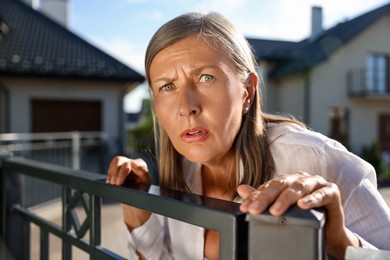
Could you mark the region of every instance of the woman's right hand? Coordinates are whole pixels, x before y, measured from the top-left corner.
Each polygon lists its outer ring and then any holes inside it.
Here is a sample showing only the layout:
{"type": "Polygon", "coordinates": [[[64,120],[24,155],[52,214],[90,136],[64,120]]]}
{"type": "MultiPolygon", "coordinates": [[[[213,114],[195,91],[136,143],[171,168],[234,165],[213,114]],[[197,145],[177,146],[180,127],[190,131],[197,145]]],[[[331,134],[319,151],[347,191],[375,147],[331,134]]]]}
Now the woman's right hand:
{"type": "MultiPolygon", "coordinates": [[[[122,185],[128,177],[133,181],[137,183],[152,184],[152,180],[149,173],[147,165],[144,160],[140,159],[131,159],[126,157],[120,156],[116,156],[111,160],[108,171],[108,175],[106,181],[106,183],[114,185],[122,185]]],[[[150,212],[137,208],[124,204],[122,204],[123,211],[124,217],[124,221],[129,231],[132,231],[133,229],[142,225],[148,220],[151,214],[150,212]]]]}
{"type": "Polygon", "coordinates": [[[126,157],[120,156],[115,156],[111,161],[108,170],[108,175],[106,181],[106,183],[114,185],[122,185],[126,179],[131,178],[134,182],[139,183],[148,184],[152,184],[152,180],[149,173],[147,165],[144,160],[140,159],[141,158],[135,159],[131,159],[126,157]]]}

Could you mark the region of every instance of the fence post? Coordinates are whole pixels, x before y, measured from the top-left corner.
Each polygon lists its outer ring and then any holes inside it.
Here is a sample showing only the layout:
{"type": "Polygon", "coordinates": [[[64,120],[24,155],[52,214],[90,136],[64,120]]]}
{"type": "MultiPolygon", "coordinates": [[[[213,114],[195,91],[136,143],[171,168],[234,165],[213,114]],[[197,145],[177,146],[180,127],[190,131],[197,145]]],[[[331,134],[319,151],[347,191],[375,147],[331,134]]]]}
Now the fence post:
{"type": "Polygon", "coordinates": [[[321,260],[325,259],[325,241],[324,237],[325,233],[325,213],[323,209],[302,210],[296,206],[292,206],[282,217],[272,216],[268,211],[260,215],[247,215],[247,220],[249,223],[249,247],[248,260],[265,259],[281,260],[288,259],[297,260],[304,259],[321,260]]]}
{"type": "Polygon", "coordinates": [[[19,216],[12,212],[12,207],[15,205],[22,205],[24,204],[22,199],[24,190],[24,178],[20,175],[5,168],[3,163],[0,161],[2,185],[2,233],[6,245],[13,256],[17,259],[29,259],[30,249],[30,225],[19,216]]]}
{"type": "Polygon", "coordinates": [[[81,154],[80,149],[81,143],[80,138],[81,140],[81,135],[79,132],[75,131],[71,133],[72,139],[72,169],[77,170],[81,169],[80,168],[80,156],[81,154]]]}

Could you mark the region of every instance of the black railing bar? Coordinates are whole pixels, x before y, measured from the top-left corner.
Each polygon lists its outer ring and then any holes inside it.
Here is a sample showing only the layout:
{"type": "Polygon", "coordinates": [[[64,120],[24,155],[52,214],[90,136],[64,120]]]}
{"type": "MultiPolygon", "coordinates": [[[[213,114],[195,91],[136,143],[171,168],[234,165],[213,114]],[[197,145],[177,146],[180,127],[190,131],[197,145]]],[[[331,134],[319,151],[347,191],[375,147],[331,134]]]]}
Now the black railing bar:
{"type": "Polygon", "coordinates": [[[45,260],[49,259],[49,232],[41,228],[40,231],[40,258],[41,260],[45,260]]]}
{"type": "MultiPolygon", "coordinates": [[[[27,158],[8,158],[3,161],[5,172],[9,172],[8,168],[14,172],[21,172],[26,175],[69,187],[118,202],[131,205],[146,210],[150,207],[156,207],[157,213],[165,213],[171,215],[170,213],[158,204],[160,202],[164,204],[169,203],[165,206],[177,206],[177,203],[182,205],[185,210],[192,208],[203,213],[208,213],[216,216],[221,215],[230,215],[234,217],[244,214],[239,211],[239,204],[233,202],[216,199],[194,194],[164,189],[154,185],[137,185],[117,186],[105,184],[103,175],[85,171],[75,170],[60,166],[28,159],[27,158]],[[146,197],[150,202],[144,201],[146,197]]],[[[186,211],[182,214],[188,215],[186,211]]]]}
{"type": "Polygon", "coordinates": [[[126,259],[121,256],[114,253],[107,249],[103,251],[98,247],[89,246],[89,242],[82,240],[84,239],[79,239],[75,236],[71,234],[62,231],[60,226],[54,223],[47,221],[41,217],[18,205],[14,205],[12,208],[12,211],[31,223],[34,223],[46,232],[50,233],[71,244],[90,254],[90,255],[98,258],[99,259],[126,259]],[[111,254],[107,254],[108,251],[111,254]]]}
{"type": "Polygon", "coordinates": [[[206,228],[215,230],[220,233],[220,253],[221,259],[234,259],[237,255],[245,253],[245,249],[239,247],[238,239],[236,238],[237,230],[240,229],[240,235],[243,240],[246,237],[247,225],[245,221],[245,214],[239,211],[239,204],[232,202],[215,199],[193,194],[169,190],[165,190],[153,185],[144,185],[134,186],[130,188],[114,186],[105,184],[102,179],[103,175],[80,171],[75,171],[71,169],[63,167],[21,158],[10,158],[3,161],[5,171],[22,172],[27,175],[56,183],[65,186],[84,191],[91,194],[146,210],[181,221],[206,228]]]}

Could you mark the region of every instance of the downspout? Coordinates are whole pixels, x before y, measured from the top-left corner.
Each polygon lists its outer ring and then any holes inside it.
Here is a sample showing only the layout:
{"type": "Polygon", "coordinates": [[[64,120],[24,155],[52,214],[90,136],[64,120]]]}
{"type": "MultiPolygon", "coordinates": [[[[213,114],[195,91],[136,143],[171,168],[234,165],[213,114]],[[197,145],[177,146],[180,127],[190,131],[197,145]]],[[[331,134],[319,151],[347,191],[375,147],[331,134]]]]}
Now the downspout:
{"type": "Polygon", "coordinates": [[[310,79],[309,70],[308,70],[304,72],[303,81],[304,79],[304,100],[303,104],[304,106],[303,110],[304,110],[303,118],[304,122],[308,125],[310,125],[311,121],[311,83],[310,79]]]}
{"type": "Polygon", "coordinates": [[[118,102],[118,138],[117,142],[118,146],[118,150],[114,152],[123,155],[125,151],[125,149],[126,132],[125,125],[126,121],[124,109],[124,97],[126,93],[127,86],[126,86],[119,91],[118,102]]]}
{"type": "Polygon", "coordinates": [[[0,102],[0,120],[2,120],[2,122],[0,122],[0,133],[6,133],[10,131],[10,110],[9,91],[7,87],[5,86],[0,82],[0,101],[4,102],[0,102]],[[4,98],[4,100],[1,100],[1,98],[4,98]]]}
{"type": "Polygon", "coordinates": [[[119,103],[118,112],[118,138],[119,154],[124,154],[127,152],[126,145],[127,136],[126,127],[126,114],[124,110],[124,96],[130,92],[129,90],[133,90],[134,89],[141,84],[143,83],[141,82],[134,82],[130,84],[125,84],[125,87],[120,91],[118,99],[118,105],[119,103]]]}

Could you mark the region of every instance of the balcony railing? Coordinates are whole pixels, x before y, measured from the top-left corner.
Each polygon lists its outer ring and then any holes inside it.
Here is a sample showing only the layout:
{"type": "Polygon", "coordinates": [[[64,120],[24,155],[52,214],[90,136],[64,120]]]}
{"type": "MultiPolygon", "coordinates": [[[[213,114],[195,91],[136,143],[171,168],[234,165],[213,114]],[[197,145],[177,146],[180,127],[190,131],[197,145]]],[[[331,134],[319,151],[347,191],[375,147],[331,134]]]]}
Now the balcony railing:
{"type": "Polygon", "coordinates": [[[375,71],[369,71],[363,67],[359,69],[352,70],[347,73],[347,82],[348,96],[351,97],[379,98],[390,98],[390,92],[389,75],[375,71]]]}
{"type": "Polygon", "coordinates": [[[220,236],[220,259],[259,259],[259,256],[269,256],[273,259],[324,259],[324,215],[321,211],[313,210],[304,211],[294,207],[281,217],[274,217],[267,213],[257,216],[249,216],[239,211],[239,204],[192,194],[159,188],[153,185],[140,185],[114,186],[105,184],[102,175],[87,172],[83,172],[63,167],[22,158],[4,158],[1,162],[2,213],[1,218],[1,234],[7,246],[16,259],[29,259],[30,233],[30,227],[32,223],[38,226],[41,232],[40,247],[41,259],[49,259],[49,233],[58,237],[62,240],[62,259],[71,259],[71,253],[72,247],[76,247],[88,253],[91,259],[123,259],[125,258],[101,246],[101,219],[100,214],[102,198],[136,207],[162,215],[219,232],[220,236]],[[60,185],[62,189],[62,225],[58,226],[36,215],[23,205],[20,193],[23,188],[22,176],[37,178],[60,185]],[[74,211],[76,206],[81,200],[87,217],[81,223],[74,211]]]}

